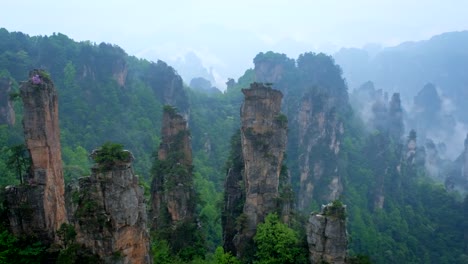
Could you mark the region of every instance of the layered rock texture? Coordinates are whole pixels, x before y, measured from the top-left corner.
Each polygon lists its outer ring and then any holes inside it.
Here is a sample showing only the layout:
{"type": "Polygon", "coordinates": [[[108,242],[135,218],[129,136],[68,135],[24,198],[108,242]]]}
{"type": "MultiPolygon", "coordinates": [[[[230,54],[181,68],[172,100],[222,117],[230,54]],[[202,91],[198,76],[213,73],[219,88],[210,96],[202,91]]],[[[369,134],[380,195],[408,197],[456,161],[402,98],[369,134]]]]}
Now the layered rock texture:
{"type": "Polygon", "coordinates": [[[151,189],[151,212],[150,212],[152,228],[159,233],[160,238],[168,240],[171,244],[172,250],[176,253],[186,247],[191,246],[195,238],[195,231],[197,229],[195,212],[196,198],[193,186],[193,176],[192,155],[190,134],[186,121],[182,115],[178,114],[176,109],[171,106],[165,106],[163,116],[162,139],[161,143],[159,147],[157,159],[153,169],[153,179],[151,189]],[[191,232],[192,230],[194,233],[190,239],[186,238],[184,232],[191,232]]]}
{"type": "Polygon", "coordinates": [[[379,89],[374,95],[371,110],[372,114],[369,121],[369,125],[373,132],[369,137],[367,145],[367,152],[377,165],[373,165],[373,170],[375,175],[376,181],[372,191],[373,210],[382,209],[385,203],[386,192],[385,187],[390,185],[397,186],[401,185],[401,178],[396,178],[390,179],[391,175],[400,175],[401,164],[409,159],[413,162],[416,154],[416,142],[415,133],[409,140],[405,149],[403,149],[403,134],[404,130],[403,119],[403,109],[401,105],[400,94],[394,93],[389,101],[388,96],[379,89]],[[401,157],[401,160],[390,158],[393,156],[401,157]]]}
{"type": "Polygon", "coordinates": [[[309,210],[311,201],[315,198],[324,201],[329,201],[337,199],[343,190],[341,179],[338,169],[338,157],[340,150],[341,138],[344,132],[343,124],[337,117],[333,99],[325,95],[320,95],[315,92],[311,92],[303,97],[300,106],[298,118],[298,148],[302,150],[299,159],[300,187],[298,197],[298,209],[304,211],[309,210]]]}
{"type": "Polygon", "coordinates": [[[309,248],[309,259],[311,264],[320,263],[327,263],[342,264],[347,263],[347,246],[348,242],[346,228],[346,207],[336,200],[334,202],[322,207],[321,213],[312,213],[309,218],[306,228],[307,232],[307,240],[309,248]]]}
{"type": "Polygon", "coordinates": [[[11,87],[11,82],[9,78],[3,78],[0,78],[0,125],[5,124],[9,125],[11,126],[15,124],[15,113],[12,104],[10,100],[10,93],[12,92],[11,87]]]}
{"type": "Polygon", "coordinates": [[[344,116],[349,106],[346,86],[341,76],[341,69],[335,65],[332,58],[323,54],[306,53],[300,55],[296,61],[283,54],[269,52],[261,53],[254,58],[255,68],[255,80],[272,83],[273,87],[279,89],[284,95],[284,102],[283,112],[287,115],[289,122],[288,166],[294,181],[301,183],[296,187],[297,197],[297,208],[302,211],[309,211],[314,204],[322,202],[328,202],[339,197],[343,189],[340,169],[338,165],[340,150],[341,138],[344,132],[344,127],[339,117],[344,116]]]}
{"type": "Polygon", "coordinates": [[[234,135],[231,140],[231,147],[230,160],[233,162],[228,170],[224,187],[224,205],[222,213],[223,241],[223,247],[226,252],[231,252],[234,256],[237,251],[234,242],[234,238],[238,230],[237,222],[237,218],[242,214],[245,201],[245,188],[243,180],[244,164],[241,142],[240,131],[234,135]]]}
{"type": "Polygon", "coordinates": [[[147,218],[143,187],[138,184],[138,177],[134,174],[131,163],[133,157],[129,155],[124,159],[108,164],[97,164],[93,167],[91,176],[79,179],[78,186],[71,191],[71,205],[69,206],[77,234],[76,242],[88,249],[106,263],[151,263],[149,241],[149,235],[147,229],[147,218]]]}
{"type": "Polygon", "coordinates": [[[51,242],[55,240],[55,232],[62,224],[67,222],[67,218],[64,199],[64,182],[61,156],[57,93],[53,83],[48,74],[40,70],[32,70],[29,75],[30,79],[21,84],[20,91],[24,106],[24,118],[23,122],[26,145],[31,157],[31,166],[26,181],[26,185],[7,188],[7,205],[9,209],[9,217],[11,230],[15,235],[26,234],[38,234],[42,240],[51,242]]]}
{"type": "Polygon", "coordinates": [[[237,254],[241,256],[248,250],[249,244],[256,232],[257,224],[262,222],[267,214],[275,211],[278,207],[280,175],[286,146],[287,134],[287,119],[280,111],[281,107],[282,93],[269,87],[259,83],[252,83],[249,89],[243,89],[245,100],[241,108],[241,136],[242,156],[244,161],[243,172],[243,179],[245,191],[245,200],[242,215],[239,221],[241,226],[238,233],[234,239],[234,243],[237,250],[237,254]]]}

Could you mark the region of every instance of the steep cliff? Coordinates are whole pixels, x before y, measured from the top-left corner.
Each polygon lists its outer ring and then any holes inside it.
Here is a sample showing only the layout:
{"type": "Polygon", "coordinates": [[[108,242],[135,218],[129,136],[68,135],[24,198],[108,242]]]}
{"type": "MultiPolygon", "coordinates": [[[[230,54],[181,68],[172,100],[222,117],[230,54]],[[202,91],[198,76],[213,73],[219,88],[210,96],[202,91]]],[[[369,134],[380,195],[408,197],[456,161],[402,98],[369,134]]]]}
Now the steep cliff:
{"type": "Polygon", "coordinates": [[[349,107],[347,89],[344,81],[341,76],[341,70],[334,62],[332,58],[324,54],[305,53],[300,55],[297,60],[289,59],[286,55],[270,52],[258,54],[254,59],[255,67],[255,77],[257,81],[271,82],[275,88],[280,90],[284,95],[284,102],[282,111],[286,114],[289,121],[288,142],[288,166],[291,171],[293,185],[297,194],[298,209],[302,211],[308,211],[314,204],[331,201],[339,196],[343,192],[341,174],[338,164],[340,152],[340,146],[344,129],[340,116],[346,116],[349,107]]]}
{"type": "Polygon", "coordinates": [[[231,150],[229,159],[231,163],[228,169],[226,179],[224,186],[224,204],[222,214],[223,247],[226,252],[230,252],[234,255],[236,255],[236,248],[234,244],[234,237],[238,231],[237,218],[242,214],[245,201],[245,187],[243,183],[244,160],[243,159],[241,141],[240,131],[231,138],[231,150]]]}
{"type": "Polygon", "coordinates": [[[453,191],[457,191],[463,195],[468,194],[468,133],[464,142],[464,150],[458,158],[452,164],[445,183],[447,189],[453,191]]]}
{"type": "Polygon", "coordinates": [[[340,150],[341,138],[344,132],[343,124],[338,118],[334,106],[334,102],[332,98],[318,91],[313,91],[304,96],[301,103],[297,120],[298,128],[298,147],[301,152],[299,159],[300,185],[298,197],[298,209],[304,211],[308,211],[314,198],[324,201],[329,201],[337,199],[341,193],[343,189],[338,169],[338,157],[340,150]]]}
{"type": "Polygon", "coordinates": [[[394,93],[389,103],[388,110],[388,132],[390,137],[396,142],[401,142],[404,130],[403,119],[403,109],[401,105],[400,93],[394,93]]]}
{"type": "Polygon", "coordinates": [[[62,167],[59,124],[58,119],[58,105],[57,94],[53,83],[48,74],[41,70],[32,70],[29,75],[30,79],[21,84],[20,91],[24,106],[24,117],[23,122],[26,145],[31,157],[31,167],[25,185],[7,188],[6,197],[11,230],[15,235],[37,233],[43,240],[51,242],[55,240],[55,232],[62,224],[67,222],[64,198],[64,181],[62,167]]]}
{"type": "Polygon", "coordinates": [[[15,113],[12,104],[10,100],[11,86],[11,82],[9,78],[2,77],[1,79],[0,77],[0,125],[5,124],[7,124],[11,126],[15,124],[15,113]]]}
{"type": "Polygon", "coordinates": [[[242,89],[245,99],[241,109],[241,134],[242,156],[244,160],[243,177],[245,189],[245,201],[240,221],[240,229],[234,240],[238,255],[243,256],[250,250],[250,243],[256,232],[257,224],[263,221],[266,215],[278,209],[279,187],[280,175],[286,146],[287,132],[287,118],[280,113],[281,105],[282,93],[278,91],[259,83],[252,83],[249,89],[242,89]]]}
{"type": "Polygon", "coordinates": [[[93,153],[93,158],[98,162],[92,169],[92,174],[88,177],[80,178],[77,187],[73,188],[70,195],[72,204],[68,206],[77,233],[76,243],[88,249],[106,263],[151,263],[149,252],[149,236],[146,224],[147,218],[143,187],[139,185],[137,176],[133,173],[132,164],[133,156],[128,152],[105,145],[93,153]],[[110,152],[111,148],[117,151],[110,152]]]}
{"type": "Polygon", "coordinates": [[[307,232],[307,240],[309,247],[309,257],[310,263],[327,263],[342,264],[347,263],[347,247],[348,243],[346,227],[346,207],[338,201],[334,201],[334,202],[322,207],[321,213],[312,213],[309,218],[306,228],[307,232]]]}
{"type": "Polygon", "coordinates": [[[176,109],[171,106],[165,106],[163,115],[162,140],[160,144],[156,161],[153,168],[153,179],[151,189],[151,207],[150,212],[152,229],[158,234],[158,238],[168,240],[174,253],[178,253],[191,247],[199,247],[194,243],[201,242],[197,236],[198,232],[197,221],[195,213],[196,197],[193,185],[193,176],[192,155],[190,133],[187,126],[187,122],[182,115],[178,114],[176,109]],[[186,234],[192,232],[190,240],[186,236],[186,234]]]}
{"type": "Polygon", "coordinates": [[[373,209],[382,209],[385,203],[386,193],[386,188],[394,187],[398,188],[401,184],[401,179],[395,176],[401,176],[402,161],[406,168],[407,160],[412,159],[413,163],[416,154],[415,135],[406,142],[406,147],[403,149],[403,134],[404,130],[403,119],[404,110],[401,105],[400,94],[394,93],[389,101],[386,93],[380,92],[375,95],[372,105],[369,125],[371,132],[368,137],[366,149],[366,153],[368,153],[368,158],[372,160],[372,170],[376,179],[371,191],[373,205],[373,209]]]}

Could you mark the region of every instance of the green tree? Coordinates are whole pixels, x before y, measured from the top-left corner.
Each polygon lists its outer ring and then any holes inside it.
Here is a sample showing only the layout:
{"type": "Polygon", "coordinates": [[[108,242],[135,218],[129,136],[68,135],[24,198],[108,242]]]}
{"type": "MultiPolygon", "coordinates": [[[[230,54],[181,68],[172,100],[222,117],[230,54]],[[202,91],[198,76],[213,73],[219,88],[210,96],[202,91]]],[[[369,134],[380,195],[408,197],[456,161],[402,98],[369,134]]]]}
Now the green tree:
{"type": "Polygon", "coordinates": [[[25,145],[23,144],[19,144],[13,146],[9,148],[10,154],[6,163],[8,165],[15,169],[17,176],[20,181],[21,185],[23,182],[23,172],[26,172],[29,167],[31,162],[29,157],[28,156],[28,152],[25,145]]]}
{"type": "Polygon", "coordinates": [[[301,249],[298,237],[294,230],[291,229],[281,222],[277,214],[273,213],[266,216],[265,222],[258,225],[256,234],[254,240],[256,247],[256,254],[255,252],[256,259],[255,263],[260,264],[276,264],[299,263],[307,263],[304,251],[301,249]]]}

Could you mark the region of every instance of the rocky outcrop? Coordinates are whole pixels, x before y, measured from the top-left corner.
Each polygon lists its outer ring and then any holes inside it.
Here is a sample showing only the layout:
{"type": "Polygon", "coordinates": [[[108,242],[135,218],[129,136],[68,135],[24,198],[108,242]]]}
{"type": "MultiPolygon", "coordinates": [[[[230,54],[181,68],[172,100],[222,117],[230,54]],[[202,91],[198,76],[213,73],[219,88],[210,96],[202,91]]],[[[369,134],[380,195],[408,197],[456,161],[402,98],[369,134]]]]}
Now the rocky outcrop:
{"type": "Polygon", "coordinates": [[[7,204],[11,229],[15,235],[36,233],[45,241],[51,242],[55,240],[55,233],[63,223],[67,223],[67,218],[64,199],[64,183],[61,154],[57,93],[53,83],[48,74],[41,70],[32,70],[29,75],[30,79],[21,84],[20,91],[24,106],[24,117],[23,122],[26,145],[31,157],[31,167],[25,185],[7,188],[7,204]]]}
{"type": "Polygon", "coordinates": [[[173,68],[166,64],[165,62],[158,60],[157,63],[151,63],[148,68],[148,71],[145,76],[147,75],[146,82],[153,90],[157,97],[157,98],[161,98],[161,102],[166,105],[171,105],[177,108],[180,114],[186,119],[188,118],[189,110],[189,105],[187,96],[184,90],[183,81],[182,79],[173,68]]]}
{"type": "Polygon", "coordinates": [[[158,152],[156,168],[156,172],[154,176],[151,189],[152,197],[152,224],[155,229],[161,225],[174,224],[180,221],[193,218],[194,209],[193,198],[194,200],[192,166],[192,156],[190,138],[186,120],[181,115],[177,114],[175,109],[166,105],[163,116],[162,139],[158,152]],[[165,223],[166,219],[163,219],[164,210],[169,214],[170,223],[165,223]]]}
{"type": "Polygon", "coordinates": [[[245,187],[243,183],[244,159],[243,161],[241,142],[240,131],[234,135],[231,140],[231,151],[229,159],[232,163],[227,172],[226,180],[224,186],[224,206],[222,211],[222,215],[223,247],[226,252],[230,252],[235,256],[237,252],[234,242],[234,238],[238,231],[237,218],[242,214],[245,200],[245,187]]]}
{"type": "Polygon", "coordinates": [[[394,141],[395,142],[401,142],[404,130],[403,119],[403,109],[401,105],[400,94],[398,93],[394,93],[389,103],[388,110],[388,131],[389,135],[394,141]]]}
{"type": "Polygon", "coordinates": [[[241,218],[239,221],[241,226],[239,231],[234,240],[238,255],[242,257],[249,249],[252,239],[256,232],[257,224],[261,223],[267,214],[273,212],[278,208],[277,199],[279,196],[279,187],[280,175],[286,146],[287,134],[287,118],[280,111],[281,107],[282,93],[278,91],[259,83],[252,83],[249,89],[242,89],[245,99],[241,109],[241,136],[242,156],[244,160],[243,176],[245,189],[245,201],[241,218]]]}
{"type": "Polygon", "coordinates": [[[334,201],[334,202],[322,207],[321,213],[312,213],[309,218],[308,222],[306,226],[307,238],[309,249],[309,259],[311,264],[320,263],[327,263],[342,264],[347,263],[347,243],[348,245],[346,226],[346,207],[338,201],[334,201]]]}
{"type": "Polygon", "coordinates": [[[151,263],[149,244],[149,236],[146,223],[147,218],[143,187],[139,185],[138,178],[134,173],[131,164],[132,156],[128,154],[126,159],[110,164],[97,164],[93,167],[91,176],[79,179],[78,187],[73,188],[70,194],[72,203],[69,207],[77,234],[76,242],[98,256],[106,263],[151,263]]]}
{"type": "Polygon", "coordinates": [[[277,84],[278,83],[285,78],[285,74],[289,71],[291,67],[294,67],[295,61],[289,58],[284,54],[280,54],[269,51],[270,52],[262,53],[258,54],[254,59],[255,69],[255,81],[260,82],[277,84]]]}
{"type": "Polygon", "coordinates": [[[15,124],[15,113],[10,99],[11,87],[11,82],[9,78],[2,77],[1,79],[0,77],[0,125],[5,124],[6,124],[11,126],[15,124]]]}
{"type": "Polygon", "coordinates": [[[164,239],[169,242],[174,253],[178,253],[182,249],[193,246],[198,237],[195,235],[198,230],[195,213],[196,198],[193,185],[193,176],[192,155],[190,133],[185,119],[177,111],[174,107],[165,105],[163,115],[162,140],[160,144],[156,161],[153,168],[153,179],[151,189],[151,206],[150,213],[152,229],[158,234],[158,238],[164,239]],[[194,232],[189,240],[186,236],[186,232],[194,232]]]}
{"type": "Polygon", "coordinates": [[[314,199],[325,201],[337,200],[343,189],[338,168],[338,157],[340,150],[341,138],[344,132],[343,124],[338,119],[334,106],[334,100],[328,96],[315,92],[311,92],[303,97],[299,110],[297,121],[298,127],[298,148],[301,152],[299,159],[300,186],[298,197],[298,209],[302,211],[306,211],[310,209],[311,203],[314,199]]]}
{"type": "Polygon", "coordinates": [[[464,195],[468,194],[468,133],[464,142],[464,150],[460,156],[454,161],[452,165],[445,183],[446,188],[451,191],[456,191],[464,195]]]}
{"type": "Polygon", "coordinates": [[[341,70],[334,62],[332,58],[324,54],[306,53],[299,56],[297,60],[289,59],[286,55],[270,52],[258,54],[254,59],[255,69],[255,80],[272,83],[272,87],[279,89],[284,95],[284,106],[282,110],[287,116],[289,121],[289,132],[290,138],[287,152],[289,159],[288,166],[292,173],[293,182],[299,182],[297,199],[299,211],[308,211],[314,202],[328,202],[339,196],[343,190],[340,170],[338,166],[340,151],[341,137],[344,132],[344,127],[338,116],[346,116],[349,106],[346,85],[341,76],[341,70]]]}
{"type": "Polygon", "coordinates": [[[117,83],[120,87],[124,87],[125,85],[128,73],[128,68],[126,63],[124,59],[119,58],[119,59],[114,62],[112,66],[112,74],[113,78],[117,83]]]}

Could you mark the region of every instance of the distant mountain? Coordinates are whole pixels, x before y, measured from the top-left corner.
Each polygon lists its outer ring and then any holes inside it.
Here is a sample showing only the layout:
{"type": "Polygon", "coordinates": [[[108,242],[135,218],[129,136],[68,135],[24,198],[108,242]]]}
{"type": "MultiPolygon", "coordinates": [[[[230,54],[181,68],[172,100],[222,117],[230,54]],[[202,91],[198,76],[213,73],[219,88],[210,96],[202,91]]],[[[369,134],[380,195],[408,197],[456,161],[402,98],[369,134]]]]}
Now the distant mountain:
{"type": "Polygon", "coordinates": [[[449,99],[454,103],[456,115],[465,122],[468,122],[468,118],[462,118],[462,114],[468,110],[468,106],[462,98],[468,98],[468,75],[465,71],[468,67],[468,30],[459,32],[450,32],[435,36],[428,40],[415,42],[406,42],[394,47],[382,49],[374,55],[369,49],[342,49],[334,55],[335,60],[341,66],[350,89],[356,88],[367,81],[372,81],[378,87],[389,92],[400,92],[404,101],[410,101],[425,84],[432,83],[449,99]]]}

